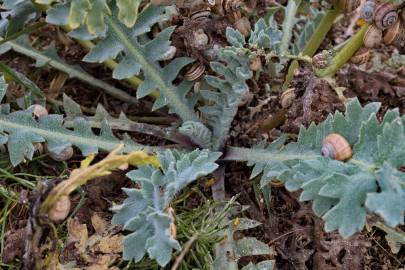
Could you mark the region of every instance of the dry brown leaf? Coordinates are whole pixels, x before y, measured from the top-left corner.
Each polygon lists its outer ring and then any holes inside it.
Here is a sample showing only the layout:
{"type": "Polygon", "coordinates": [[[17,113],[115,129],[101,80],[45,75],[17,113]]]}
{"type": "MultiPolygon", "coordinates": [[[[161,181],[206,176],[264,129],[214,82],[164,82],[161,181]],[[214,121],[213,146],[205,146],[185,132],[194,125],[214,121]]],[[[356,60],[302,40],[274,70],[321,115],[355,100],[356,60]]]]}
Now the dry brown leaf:
{"type": "Polygon", "coordinates": [[[75,246],[79,249],[84,249],[88,240],[88,232],[86,224],[81,224],[77,218],[74,218],[69,220],[67,225],[68,231],[68,243],[76,242],[75,246]]]}
{"type": "Polygon", "coordinates": [[[96,213],[91,216],[91,222],[94,229],[97,234],[102,235],[104,234],[108,225],[107,221],[106,221],[102,218],[96,213]]]}
{"type": "Polygon", "coordinates": [[[122,242],[124,237],[122,234],[118,234],[110,237],[106,237],[101,239],[92,249],[93,251],[107,254],[120,253],[122,252],[123,248],[122,242]]]}
{"type": "Polygon", "coordinates": [[[117,270],[120,268],[114,267],[108,267],[111,265],[117,260],[119,256],[117,255],[107,254],[105,255],[97,256],[90,266],[85,268],[87,270],[117,270]]]}

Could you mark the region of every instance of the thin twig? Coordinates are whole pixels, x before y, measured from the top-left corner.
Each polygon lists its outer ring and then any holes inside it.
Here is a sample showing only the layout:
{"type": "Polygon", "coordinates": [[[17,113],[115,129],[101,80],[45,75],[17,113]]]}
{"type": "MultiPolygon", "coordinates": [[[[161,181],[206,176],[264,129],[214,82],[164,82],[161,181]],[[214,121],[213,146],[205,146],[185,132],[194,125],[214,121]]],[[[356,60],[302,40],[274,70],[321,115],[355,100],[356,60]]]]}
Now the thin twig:
{"type": "Polygon", "coordinates": [[[171,269],[172,270],[177,270],[186,255],[190,250],[195,241],[197,240],[199,236],[198,232],[195,232],[192,237],[187,241],[183,247],[182,251],[176,259],[174,264],[171,269]]]}

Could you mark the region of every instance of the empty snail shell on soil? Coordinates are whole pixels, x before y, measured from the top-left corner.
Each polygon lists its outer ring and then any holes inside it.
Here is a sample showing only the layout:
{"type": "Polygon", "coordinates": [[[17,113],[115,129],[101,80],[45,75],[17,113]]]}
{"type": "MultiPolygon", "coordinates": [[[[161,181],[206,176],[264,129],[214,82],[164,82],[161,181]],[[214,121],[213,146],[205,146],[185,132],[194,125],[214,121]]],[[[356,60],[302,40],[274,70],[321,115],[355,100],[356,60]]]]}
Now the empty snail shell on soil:
{"type": "Polygon", "coordinates": [[[50,209],[48,213],[48,217],[51,221],[58,222],[59,222],[65,219],[68,215],[70,211],[71,206],[71,202],[69,196],[65,195],[59,198],[53,205],[51,209],[50,209]]]}
{"type": "Polygon", "coordinates": [[[404,37],[405,35],[404,25],[402,24],[401,20],[398,20],[393,27],[388,28],[385,32],[384,37],[383,35],[383,40],[385,44],[390,44],[394,43],[398,40],[404,37]]]}
{"type": "Polygon", "coordinates": [[[339,4],[341,8],[344,12],[349,13],[355,10],[360,6],[361,2],[361,0],[339,0],[339,4]]]}
{"type": "Polygon", "coordinates": [[[205,33],[203,29],[199,28],[193,34],[194,41],[193,39],[193,41],[196,46],[197,47],[201,47],[207,45],[209,41],[209,37],[205,33]]]}
{"type": "Polygon", "coordinates": [[[63,151],[58,154],[51,152],[49,152],[49,155],[53,160],[58,161],[64,161],[68,160],[73,157],[74,152],[73,148],[70,146],[66,148],[63,151]]]}
{"type": "Polygon", "coordinates": [[[367,30],[363,38],[363,42],[366,47],[369,48],[373,48],[380,44],[382,41],[382,30],[373,25],[371,25],[367,30]]]}
{"type": "Polygon", "coordinates": [[[48,115],[48,112],[46,108],[40,105],[36,104],[32,105],[27,108],[27,111],[31,111],[33,116],[34,117],[38,118],[43,116],[48,115]]]}
{"type": "Polygon", "coordinates": [[[390,3],[384,3],[377,6],[376,7],[374,13],[374,18],[375,24],[378,28],[383,30],[390,27],[394,26],[398,19],[398,16],[396,6],[390,3]]]}
{"type": "Polygon", "coordinates": [[[336,133],[332,133],[325,137],[325,138],[322,142],[321,148],[321,152],[322,156],[329,157],[333,159],[343,161],[348,159],[352,157],[352,150],[350,145],[346,139],[342,136],[341,135],[336,133]]]}
{"type": "Polygon", "coordinates": [[[370,49],[363,47],[362,47],[354,54],[350,60],[351,63],[360,65],[366,63],[370,58],[370,49]]]}
{"type": "Polygon", "coordinates": [[[205,70],[205,65],[202,64],[197,62],[198,63],[193,63],[187,70],[187,71],[184,76],[184,79],[188,81],[192,81],[196,80],[202,76],[204,74],[205,70]]]}
{"type": "Polygon", "coordinates": [[[328,57],[326,53],[322,52],[313,56],[312,60],[312,64],[315,68],[320,69],[326,68],[328,65],[328,57]]]}
{"type": "Polygon", "coordinates": [[[280,97],[280,103],[282,107],[283,108],[287,108],[291,106],[296,97],[295,90],[295,88],[289,88],[282,93],[280,97]]]}
{"type": "Polygon", "coordinates": [[[368,1],[366,1],[364,5],[362,7],[360,13],[360,17],[365,20],[365,21],[369,23],[372,22],[374,14],[374,11],[376,6],[376,2],[372,0],[368,1]]]}
{"type": "Polygon", "coordinates": [[[190,19],[195,20],[197,20],[209,18],[209,17],[211,14],[211,10],[210,8],[206,8],[208,9],[200,10],[196,11],[191,14],[190,15],[190,19]]]}

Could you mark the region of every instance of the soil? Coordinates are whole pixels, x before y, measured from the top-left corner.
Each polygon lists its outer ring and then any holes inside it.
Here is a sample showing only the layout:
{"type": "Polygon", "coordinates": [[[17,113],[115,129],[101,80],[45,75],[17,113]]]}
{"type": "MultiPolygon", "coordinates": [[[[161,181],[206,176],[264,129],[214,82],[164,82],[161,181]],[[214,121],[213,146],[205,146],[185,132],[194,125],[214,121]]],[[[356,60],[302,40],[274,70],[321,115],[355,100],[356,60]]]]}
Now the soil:
{"type": "MultiPolygon", "coordinates": [[[[314,215],[311,209],[311,204],[297,201],[299,193],[290,193],[283,187],[273,187],[271,193],[271,213],[268,212],[262,200],[257,200],[253,186],[258,184],[253,180],[249,180],[251,169],[244,164],[234,163],[226,165],[226,190],[229,197],[239,193],[238,201],[242,204],[251,206],[244,215],[264,223],[259,229],[249,230],[248,234],[256,237],[272,246],[276,252],[277,269],[400,269],[405,267],[405,250],[401,249],[398,254],[391,254],[383,233],[377,230],[364,230],[348,239],[342,239],[337,232],[325,233],[323,229],[323,221],[314,215]]],[[[240,109],[234,121],[228,144],[235,146],[251,146],[262,140],[273,140],[283,132],[291,133],[293,138],[301,125],[307,126],[312,122],[319,123],[336,110],[344,111],[344,103],[329,84],[315,78],[308,67],[302,66],[290,86],[295,96],[288,106],[283,108],[280,103],[280,94],[277,90],[269,91],[265,86],[276,82],[279,78],[271,78],[265,74],[257,81],[253,80],[249,82],[251,97],[240,109]]],[[[50,88],[50,82],[59,74],[55,70],[45,68],[33,73],[35,61],[11,52],[0,57],[8,65],[32,79],[46,93],[59,100],[63,92],[90,111],[100,102],[112,115],[118,115],[122,110],[129,116],[159,116],[167,114],[166,110],[151,113],[151,99],[146,98],[136,107],[110,97],[74,79],[69,79],[56,91],[50,88]]],[[[405,69],[388,69],[370,74],[349,63],[336,74],[336,81],[339,86],[345,87],[344,96],[348,98],[357,96],[363,104],[375,101],[382,103],[381,115],[390,108],[399,108],[401,115],[405,113],[405,69]]],[[[92,217],[95,213],[108,222],[111,217],[110,207],[126,198],[120,188],[132,185],[123,173],[115,173],[109,176],[101,178],[86,185],[72,197],[73,209],[78,208],[75,217],[80,224],[85,224],[90,236],[96,233],[92,217]]],[[[177,56],[190,56],[206,66],[206,73],[211,73],[208,64],[210,60],[204,52],[212,48],[212,44],[225,45],[224,32],[226,27],[233,24],[226,17],[218,19],[206,18],[196,21],[176,17],[171,23],[178,25],[173,37],[173,45],[177,47],[177,56]],[[199,27],[203,29],[210,39],[209,45],[193,46],[193,34],[199,27]]],[[[47,26],[29,36],[35,41],[36,48],[42,48],[54,41],[60,57],[70,64],[79,65],[87,72],[134,95],[135,91],[128,83],[111,79],[111,72],[100,65],[84,63],[79,60],[87,53],[78,45],[54,26],[47,26]]],[[[12,210],[8,219],[5,236],[5,247],[2,260],[5,264],[13,261],[18,263],[23,260],[27,221],[29,213],[25,204],[16,204],[12,210]]],[[[78,258],[76,247],[69,246],[64,250],[63,257],[66,261],[74,259],[84,267],[88,262],[82,258],[78,258]]],[[[152,136],[132,134],[138,142],[153,145],[162,145],[168,143],[152,136]]],[[[339,23],[326,39],[332,43],[338,33],[343,33],[339,23]]],[[[76,156],[66,164],[68,171],[78,166],[80,156],[76,156]]],[[[384,55],[389,55],[394,49],[389,46],[381,47],[377,50],[384,55]]],[[[254,1],[262,11],[272,1],[254,1]]],[[[55,244],[60,246],[66,235],[55,237],[55,244]]],[[[13,94],[17,97],[22,94],[16,85],[13,94]]],[[[48,170],[46,175],[56,175],[57,170],[48,170]]],[[[200,190],[208,189],[201,181],[200,190]]],[[[42,247],[51,251],[52,247],[42,247]]]]}

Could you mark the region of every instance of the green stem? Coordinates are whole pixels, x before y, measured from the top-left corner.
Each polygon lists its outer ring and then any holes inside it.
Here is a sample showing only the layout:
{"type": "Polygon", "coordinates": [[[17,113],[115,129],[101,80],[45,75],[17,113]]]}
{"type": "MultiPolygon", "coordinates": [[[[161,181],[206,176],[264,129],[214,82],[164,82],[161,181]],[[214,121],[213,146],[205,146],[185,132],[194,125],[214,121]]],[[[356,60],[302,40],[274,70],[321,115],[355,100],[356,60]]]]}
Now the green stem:
{"type": "Polygon", "coordinates": [[[194,111],[189,108],[187,104],[180,99],[176,90],[171,84],[166,83],[160,74],[160,71],[145,58],[137,44],[129,39],[120,27],[110,17],[106,17],[106,22],[121,43],[125,46],[128,51],[136,60],[142,68],[145,74],[147,74],[157,85],[162,95],[167,99],[171,109],[184,121],[194,121],[198,122],[200,121],[194,111]]]}
{"type": "MultiPolygon", "coordinates": [[[[331,28],[335,20],[341,12],[341,10],[337,8],[328,10],[317,27],[314,33],[306,45],[301,53],[302,55],[312,57],[319,47],[323,41],[326,35],[331,28]]],[[[293,61],[290,66],[284,83],[283,88],[286,89],[288,85],[292,80],[295,72],[299,66],[298,61],[293,61]]]]}
{"type": "Polygon", "coordinates": [[[363,38],[369,26],[368,24],[364,24],[361,28],[350,40],[338,53],[332,60],[330,65],[325,69],[320,70],[316,71],[317,77],[322,77],[333,76],[343,65],[349,61],[354,54],[363,44],[363,38]]]}
{"type": "Polygon", "coordinates": [[[13,50],[26,56],[34,59],[38,61],[43,62],[56,69],[63,72],[68,74],[70,76],[95,87],[96,88],[102,89],[108,94],[120,100],[134,104],[138,104],[137,99],[124,91],[108,84],[89,75],[75,68],[55,59],[33,49],[26,46],[20,44],[14,41],[10,41],[5,44],[10,45],[13,50]]]}

